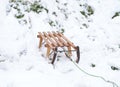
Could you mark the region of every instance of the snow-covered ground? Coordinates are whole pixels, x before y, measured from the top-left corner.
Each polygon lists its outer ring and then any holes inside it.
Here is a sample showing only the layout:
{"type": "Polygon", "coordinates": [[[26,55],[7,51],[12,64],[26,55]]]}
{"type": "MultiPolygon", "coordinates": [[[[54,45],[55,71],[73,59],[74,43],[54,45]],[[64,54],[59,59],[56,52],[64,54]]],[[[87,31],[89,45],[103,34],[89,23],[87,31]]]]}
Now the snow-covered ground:
{"type": "MultiPolygon", "coordinates": [[[[78,65],[80,67],[87,72],[91,74],[104,77],[107,80],[114,82],[120,87],[120,16],[118,16],[113,19],[112,18],[115,12],[120,12],[120,0],[41,0],[42,5],[46,7],[49,11],[48,14],[45,10],[39,14],[33,12],[25,13],[26,20],[30,21],[28,24],[24,25],[18,23],[18,19],[14,18],[14,13],[15,13],[14,9],[9,13],[5,12],[8,8],[8,0],[0,0],[0,87],[113,87],[113,84],[107,83],[102,79],[90,76],[86,74],[81,71],[68,59],[62,54],[58,54],[61,56],[59,60],[55,62],[54,66],[50,64],[48,59],[44,57],[46,49],[44,46],[39,50],[38,47],[39,40],[37,37],[38,31],[57,31],[63,28],[65,30],[64,35],[70,39],[74,44],[79,46],[80,48],[81,59],[78,65]],[[94,8],[94,14],[87,18],[80,14],[81,9],[80,4],[84,4],[86,3],[94,8]],[[50,26],[48,22],[51,20],[57,25],[55,26],[50,26]],[[113,70],[113,67],[119,69],[117,70],[113,70]],[[83,26],[83,24],[87,24],[87,26],[83,26]]],[[[33,2],[35,0],[28,0],[33,2]]]]}

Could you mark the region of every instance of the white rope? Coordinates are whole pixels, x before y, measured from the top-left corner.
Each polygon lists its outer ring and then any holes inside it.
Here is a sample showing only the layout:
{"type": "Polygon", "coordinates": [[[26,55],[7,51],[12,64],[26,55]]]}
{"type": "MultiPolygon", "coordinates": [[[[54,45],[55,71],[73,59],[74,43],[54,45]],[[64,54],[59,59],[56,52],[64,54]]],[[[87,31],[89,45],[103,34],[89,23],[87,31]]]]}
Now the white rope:
{"type": "MultiPolygon", "coordinates": [[[[117,86],[119,85],[114,82],[109,80],[106,80],[104,77],[96,75],[91,74],[85,71],[81,68],[80,68],[76,62],[72,60],[72,58],[68,55],[66,51],[64,51],[73,64],[81,71],[86,74],[93,77],[99,78],[106,82],[107,83],[109,83],[113,85],[113,87],[120,87],[120,86],[117,86]]],[[[64,49],[63,48],[63,50],[64,50],[64,49]]]]}
{"type": "Polygon", "coordinates": [[[81,71],[86,74],[90,76],[102,79],[104,81],[113,85],[113,87],[119,87],[115,82],[108,80],[107,81],[104,77],[91,74],[87,72],[80,68],[76,62],[74,62],[70,57],[70,59],[75,66],[81,71]]]}

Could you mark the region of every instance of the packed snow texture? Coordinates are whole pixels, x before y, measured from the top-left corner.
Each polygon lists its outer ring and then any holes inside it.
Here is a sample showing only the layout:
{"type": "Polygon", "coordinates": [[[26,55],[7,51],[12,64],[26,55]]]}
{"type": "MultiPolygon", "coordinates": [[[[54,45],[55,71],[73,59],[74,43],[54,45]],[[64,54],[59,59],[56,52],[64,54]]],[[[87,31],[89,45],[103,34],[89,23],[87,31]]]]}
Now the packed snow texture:
{"type": "MultiPolygon", "coordinates": [[[[45,57],[46,49],[43,44],[41,49],[38,48],[39,40],[37,37],[38,32],[47,31],[58,31],[63,28],[64,30],[64,35],[72,41],[75,45],[80,47],[80,54],[81,58],[78,66],[85,70],[87,72],[91,74],[101,76],[108,80],[115,82],[120,87],[120,29],[120,16],[116,16],[113,20],[112,17],[116,12],[120,12],[120,0],[41,0],[41,4],[47,8],[49,12],[44,11],[39,14],[33,13],[35,12],[26,13],[25,17],[27,20],[31,20],[31,22],[25,25],[19,24],[17,19],[14,16],[15,11],[14,9],[9,13],[6,12],[9,4],[8,0],[0,0],[0,87],[113,87],[113,85],[102,80],[102,79],[90,76],[84,73],[77,68],[64,54],[60,53],[58,57],[59,61],[56,60],[54,66],[49,63],[49,59],[45,57]],[[79,4],[87,4],[91,6],[94,10],[94,14],[86,18],[79,12],[83,10],[82,9],[79,4]],[[48,22],[50,21],[51,20],[58,25],[54,26],[50,26],[48,22]],[[112,66],[118,69],[116,70],[112,68],[112,66]],[[86,26],[83,25],[86,24],[86,26]]],[[[30,2],[34,2],[34,0],[29,0],[30,2]]]]}

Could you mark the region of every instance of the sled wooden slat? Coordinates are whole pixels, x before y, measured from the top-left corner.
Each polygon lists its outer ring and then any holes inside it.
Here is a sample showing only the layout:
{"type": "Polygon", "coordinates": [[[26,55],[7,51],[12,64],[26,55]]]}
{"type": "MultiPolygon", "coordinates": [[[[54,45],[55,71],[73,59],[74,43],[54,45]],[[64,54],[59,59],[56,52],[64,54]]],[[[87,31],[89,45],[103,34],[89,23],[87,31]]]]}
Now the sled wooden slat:
{"type": "MultiPolygon", "coordinates": [[[[77,54],[77,60],[76,61],[78,64],[80,56],[79,50],[79,46],[75,46],[70,40],[65,37],[62,33],[53,31],[51,32],[38,32],[37,38],[38,37],[40,39],[39,44],[39,48],[41,48],[43,40],[45,43],[45,47],[47,47],[47,49],[46,56],[49,57],[51,50],[54,52],[53,58],[51,63],[53,64],[55,60],[57,53],[58,51],[59,53],[58,48],[59,46],[61,48],[66,47],[67,49],[67,51],[66,51],[70,57],[71,55],[72,57],[72,50],[70,49],[74,49],[75,50],[77,54]]],[[[64,50],[63,52],[65,52],[64,50]]]]}
{"type": "Polygon", "coordinates": [[[69,40],[62,34],[59,32],[58,31],[58,35],[59,35],[63,38],[65,39],[63,40],[66,40],[70,46],[71,46],[76,49],[76,46],[69,40]]]}
{"type": "Polygon", "coordinates": [[[44,35],[53,45],[55,48],[57,45],[57,43],[50,37],[49,36],[46,32],[43,32],[44,35]]]}
{"type": "Polygon", "coordinates": [[[54,31],[52,32],[55,37],[57,37],[60,42],[64,44],[63,45],[68,47],[69,46],[67,42],[60,36],[55,32],[54,31]]]}
{"type": "Polygon", "coordinates": [[[40,38],[39,49],[42,45],[42,40],[44,39],[49,47],[52,48],[53,48],[53,47],[50,42],[46,39],[44,35],[43,36],[41,32],[38,33],[40,34],[36,36],[39,38],[40,38]]]}
{"type": "Polygon", "coordinates": [[[49,36],[51,37],[57,42],[58,46],[63,47],[61,46],[65,46],[58,40],[58,38],[54,36],[51,32],[48,32],[49,36]]]}

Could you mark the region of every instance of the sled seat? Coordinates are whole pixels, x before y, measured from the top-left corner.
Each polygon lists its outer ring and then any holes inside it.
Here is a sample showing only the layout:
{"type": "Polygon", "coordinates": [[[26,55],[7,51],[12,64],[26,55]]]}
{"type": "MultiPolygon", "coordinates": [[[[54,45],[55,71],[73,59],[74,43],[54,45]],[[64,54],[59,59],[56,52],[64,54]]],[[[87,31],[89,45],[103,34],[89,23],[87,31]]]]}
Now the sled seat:
{"type": "Polygon", "coordinates": [[[57,54],[57,52],[61,52],[61,51],[58,50],[59,46],[60,48],[67,47],[67,50],[62,49],[64,50],[62,52],[66,52],[65,53],[66,55],[70,57],[71,55],[72,57],[72,53],[73,49],[72,51],[73,48],[75,52],[76,50],[77,56],[77,60],[76,61],[78,64],[80,57],[79,46],[75,46],[72,42],[61,33],[57,31],[55,32],[56,31],[48,32],[50,31],[46,32],[38,32],[37,39],[38,37],[40,41],[39,42],[39,47],[40,49],[44,40],[45,47],[47,48],[46,56],[49,58],[50,52],[53,51],[54,53],[53,58],[51,63],[53,64],[56,58],[57,54]]]}

